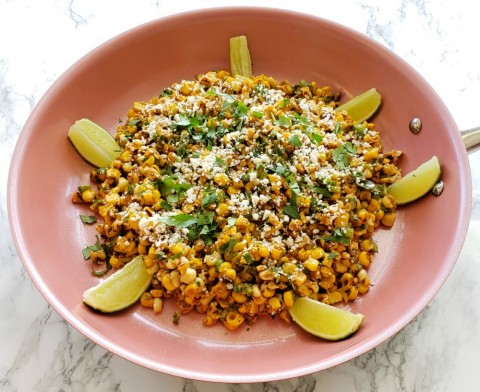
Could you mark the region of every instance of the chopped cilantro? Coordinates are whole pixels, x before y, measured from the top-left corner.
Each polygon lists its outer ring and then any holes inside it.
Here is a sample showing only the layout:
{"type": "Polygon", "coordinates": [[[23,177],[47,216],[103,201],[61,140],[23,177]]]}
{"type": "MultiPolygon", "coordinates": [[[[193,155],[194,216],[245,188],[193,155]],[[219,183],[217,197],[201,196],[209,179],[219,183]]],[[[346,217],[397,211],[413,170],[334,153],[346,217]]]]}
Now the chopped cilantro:
{"type": "Polygon", "coordinates": [[[290,118],[286,116],[280,115],[275,121],[275,125],[286,128],[290,128],[292,126],[292,122],[290,118]]]}
{"type": "Polygon", "coordinates": [[[292,196],[291,196],[289,204],[287,205],[283,208],[283,212],[293,219],[299,219],[300,217],[297,201],[295,192],[292,192],[292,196]]]}
{"type": "Polygon", "coordinates": [[[349,165],[349,155],[352,155],[356,153],[356,148],[351,142],[347,142],[342,145],[336,148],[332,152],[332,158],[339,168],[343,170],[347,169],[349,165]]]}
{"type": "Polygon", "coordinates": [[[163,223],[173,226],[177,227],[184,228],[191,226],[197,223],[198,219],[197,218],[187,214],[176,214],[178,215],[163,216],[159,217],[158,220],[163,223]]]}
{"type": "Polygon", "coordinates": [[[81,250],[84,258],[84,260],[88,260],[90,257],[91,252],[95,251],[99,251],[102,250],[102,247],[100,243],[98,236],[94,245],[88,246],[81,250]]]}
{"type": "Polygon", "coordinates": [[[83,215],[81,214],[79,215],[81,220],[84,224],[92,224],[97,222],[97,220],[95,216],[87,215],[83,215]]]}
{"type": "Polygon", "coordinates": [[[296,147],[300,147],[302,146],[302,142],[298,135],[294,134],[292,134],[288,139],[289,143],[296,147]]]}

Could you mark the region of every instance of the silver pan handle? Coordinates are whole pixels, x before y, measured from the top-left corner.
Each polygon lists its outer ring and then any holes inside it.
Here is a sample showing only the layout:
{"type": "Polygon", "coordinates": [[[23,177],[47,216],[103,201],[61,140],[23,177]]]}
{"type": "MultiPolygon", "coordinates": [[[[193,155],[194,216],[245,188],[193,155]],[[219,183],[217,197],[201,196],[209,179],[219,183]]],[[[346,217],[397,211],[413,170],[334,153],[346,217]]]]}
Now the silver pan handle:
{"type": "Polygon", "coordinates": [[[480,146],[480,127],[476,127],[471,129],[461,131],[462,138],[467,151],[470,151],[480,146]]]}

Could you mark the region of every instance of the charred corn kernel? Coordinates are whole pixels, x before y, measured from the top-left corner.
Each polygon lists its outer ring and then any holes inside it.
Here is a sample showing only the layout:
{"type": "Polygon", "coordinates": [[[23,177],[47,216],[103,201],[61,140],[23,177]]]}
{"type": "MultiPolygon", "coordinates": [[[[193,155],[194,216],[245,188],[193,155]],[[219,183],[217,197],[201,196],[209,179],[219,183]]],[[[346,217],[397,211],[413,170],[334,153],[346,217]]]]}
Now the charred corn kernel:
{"type": "MultiPolygon", "coordinates": [[[[155,163],[155,159],[153,155],[152,155],[146,159],[142,164],[144,166],[151,166],[155,163]]],[[[171,163],[173,163],[172,161],[171,163]]]]}
{"type": "Polygon", "coordinates": [[[228,269],[232,269],[232,264],[229,262],[223,262],[219,265],[218,270],[218,272],[222,273],[223,272],[228,269]]]}
{"type": "Polygon", "coordinates": [[[296,271],[297,267],[296,264],[289,262],[283,264],[282,269],[284,273],[290,275],[288,274],[292,274],[296,271]]]}
{"type": "Polygon", "coordinates": [[[128,180],[126,178],[122,177],[121,176],[118,180],[118,182],[117,187],[119,192],[124,192],[127,188],[129,184],[128,180]]]}
{"type": "Polygon", "coordinates": [[[275,248],[271,251],[271,258],[275,260],[279,260],[283,255],[283,254],[282,250],[275,248]]]}
{"type": "Polygon", "coordinates": [[[228,215],[229,211],[228,205],[225,203],[220,203],[216,209],[215,212],[216,212],[218,216],[222,217],[228,215]]]}
{"type": "Polygon", "coordinates": [[[348,299],[351,301],[355,300],[358,296],[358,290],[356,286],[353,286],[350,290],[348,295],[348,299]]]}
{"type": "Polygon", "coordinates": [[[239,229],[246,229],[249,227],[249,223],[250,223],[248,219],[242,216],[240,216],[236,219],[235,224],[235,226],[239,229]]]}
{"type": "Polygon", "coordinates": [[[306,281],[307,280],[307,276],[306,274],[302,272],[297,270],[295,274],[294,281],[295,285],[299,286],[303,285],[306,281]]]}
{"type": "Polygon", "coordinates": [[[369,285],[363,284],[359,285],[358,286],[358,293],[363,295],[364,294],[368,292],[369,290],[369,285]]]}
{"type": "Polygon", "coordinates": [[[152,297],[156,298],[160,298],[164,295],[163,294],[162,290],[158,289],[153,289],[149,291],[151,292],[149,293],[153,296],[152,297]]]}
{"type": "Polygon", "coordinates": [[[225,283],[223,282],[218,282],[212,289],[212,291],[217,298],[222,299],[226,299],[230,294],[230,293],[225,283]]]}
{"type": "Polygon", "coordinates": [[[364,251],[368,251],[372,249],[373,249],[373,245],[371,240],[369,239],[365,239],[360,242],[360,248],[364,251]]]}
{"type": "Polygon", "coordinates": [[[233,180],[233,186],[237,189],[241,189],[244,185],[243,181],[241,179],[237,178],[236,178],[234,179],[233,180]]]}
{"type": "Polygon", "coordinates": [[[142,306],[147,307],[153,307],[154,301],[154,300],[150,293],[146,292],[144,293],[143,293],[140,299],[140,302],[142,306]]]}
{"type": "Polygon", "coordinates": [[[318,260],[323,259],[323,258],[325,255],[325,251],[321,248],[316,248],[312,250],[310,254],[310,257],[316,260],[318,260]]]}
{"type": "Polygon", "coordinates": [[[163,287],[168,291],[172,291],[176,288],[173,284],[171,279],[170,274],[164,274],[161,281],[163,287]]]}
{"type": "Polygon", "coordinates": [[[267,270],[260,271],[258,275],[259,275],[260,279],[261,279],[264,281],[271,281],[275,279],[275,275],[274,272],[269,269],[265,269],[267,270]]]}
{"type": "Polygon", "coordinates": [[[147,255],[148,251],[146,245],[142,244],[139,244],[137,249],[139,254],[143,255],[147,255]]]}
{"type": "Polygon", "coordinates": [[[318,270],[319,266],[319,261],[311,257],[304,262],[303,261],[303,266],[308,270],[313,272],[318,270]]]}
{"type": "Polygon", "coordinates": [[[120,161],[124,162],[128,162],[131,161],[132,157],[132,152],[127,150],[124,150],[119,157],[120,161]]]}
{"type": "Polygon", "coordinates": [[[238,303],[242,303],[246,302],[248,298],[247,297],[245,294],[234,292],[232,292],[232,298],[238,303]]]}
{"type": "Polygon", "coordinates": [[[86,202],[82,199],[82,198],[80,193],[76,191],[72,195],[72,201],[73,203],[77,203],[81,204],[86,202]]]}
{"type": "Polygon", "coordinates": [[[383,207],[390,209],[394,208],[394,199],[390,194],[389,196],[388,194],[384,196],[381,201],[383,207]]]}
{"type": "Polygon", "coordinates": [[[305,297],[309,297],[312,291],[310,288],[305,285],[304,285],[297,287],[296,291],[299,296],[305,297]]]}
{"type": "Polygon", "coordinates": [[[119,170],[115,168],[108,168],[106,174],[108,179],[118,180],[119,179],[121,174],[119,170]]]}
{"type": "Polygon", "coordinates": [[[343,298],[342,297],[341,293],[337,291],[333,292],[329,292],[328,295],[329,302],[330,304],[334,304],[342,301],[343,298]]]}
{"type": "Polygon", "coordinates": [[[237,242],[234,246],[232,250],[232,253],[241,252],[245,249],[245,244],[242,240],[242,242],[237,242]]]}
{"type": "Polygon", "coordinates": [[[282,306],[280,300],[275,295],[274,297],[270,297],[267,301],[268,306],[269,306],[271,311],[274,312],[279,310],[282,306]]]}
{"type": "Polygon", "coordinates": [[[294,303],[294,294],[293,290],[288,290],[283,293],[283,299],[285,306],[290,307],[292,307],[294,303]]]}
{"type": "Polygon", "coordinates": [[[270,250],[265,246],[261,245],[258,249],[259,255],[264,258],[268,258],[270,255],[270,250]]]}
{"type": "Polygon", "coordinates": [[[228,194],[230,195],[234,195],[239,193],[240,191],[239,189],[232,186],[228,186],[227,191],[228,194]]]}
{"type": "Polygon", "coordinates": [[[113,255],[109,258],[109,261],[110,265],[114,268],[120,268],[123,264],[119,259],[117,256],[113,255]]]}
{"type": "Polygon", "coordinates": [[[345,213],[343,213],[334,219],[334,221],[335,227],[340,228],[346,227],[348,225],[349,221],[349,214],[345,213]]]}
{"type": "Polygon", "coordinates": [[[367,220],[369,215],[367,210],[366,209],[362,209],[357,212],[357,214],[358,218],[362,220],[367,220]]]}
{"type": "Polygon", "coordinates": [[[87,203],[91,203],[94,201],[96,197],[96,193],[91,189],[87,189],[82,192],[81,193],[81,197],[83,201],[87,203]]]}
{"type": "Polygon", "coordinates": [[[189,297],[194,297],[197,293],[198,288],[194,281],[186,286],[184,290],[184,294],[189,297]]]}
{"type": "Polygon", "coordinates": [[[146,267],[149,268],[153,266],[154,264],[154,258],[150,256],[144,256],[143,259],[144,262],[146,267]]]}
{"type": "Polygon", "coordinates": [[[149,275],[154,275],[159,269],[159,265],[157,264],[153,264],[151,267],[147,268],[147,273],[151,274],[149,275]]]}
{"type": "Polygon", "coordinates": [[[358,260],[359,264],[360,264],[364,267],[368,267],[369,266],[371,262],[371,258],[370,254],[366,251],[361,251],[363,252],[360,252],[358,260]]]}
{"type": "Polygon", "coordinates": [[[210,314],[207,314],[203,320],[203,324],[206,326],[211,326],[215,324],[217,320],[217,319],[214,315],[210,314]]]}
{"type": "Polygon", "coordinates": [[[177,269],[170,271],[170,278],[172,283],[175,288],[177,288],[179,287],[181,283],[180,278],[180,273],[177,269]]]}
{"type": "Polygon", "coordinates": [[[153,298],[153,312],[155,313],[159,313],[162,311],[163,307],[163,301],[161,298],[155,297],[157,298],[153,298]]]}
{"type": "Polygon", "coordinates": [[[224,173],[216,173],[213,179],[216,184],[223,187],[228,187],[231,181],[229,177],[224,173]]]}
{"type": "Polygon", "coordinates": [[[177,243],[177,244],[171,246],[170,248],[170,252],[174,255],[181,253],[183,249],[182,250],[182,245],[181,243],[177,243]]]}
{"type": "Polygon", "coordinates": [[[396,213],[394,212],[390,213],[385,214],[381,220],[381,223],[386,226],[390,227],[393,226],[394,223],[396,219],[396,213]]]}
{"type": "Polygon", "coordinates": [[[224,278],[232,281],[235,279],[236,275],[236,270],[232,268],[225,268],[220,274],[220,276],[224,278]]]}
{"type": "Polygon", "coordinates": [[[363,156],[365,162],[370,162],[373,160],[378,158],[379,154],[379,149],[376,147],[374,147],[366,152],[363,156]]]}
{"type": "Polygon", "coordinates": [[[229,330],[234,330],[238,328],[244,321],[245,318],[239,313],[235,311],[230,311],[227,315],[224,323],[229,330]]]}
{"type": "Polygon", "coordinates": [[[268,298],[273,297],[275,294],[275,290],[267,287],[265,287],[261,289],[261,293],[263,297],[268,298]]]}
{"type": "Polygon", "coordinates": [[[118,205],[120,201],[120,195],[116,193],[110,193],[105,196],[104,200],[106,204],[114,206],[114,205],[118,205]]]}

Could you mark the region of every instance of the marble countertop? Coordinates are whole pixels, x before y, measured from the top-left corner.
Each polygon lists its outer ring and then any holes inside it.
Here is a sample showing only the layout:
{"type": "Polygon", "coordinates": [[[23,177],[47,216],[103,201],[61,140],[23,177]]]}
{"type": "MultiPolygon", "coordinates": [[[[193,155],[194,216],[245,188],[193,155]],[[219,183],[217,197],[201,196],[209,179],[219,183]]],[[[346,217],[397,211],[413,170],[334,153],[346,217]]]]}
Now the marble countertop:
{"type": "Polygon", "coordinates": [[[92,49],[121,32],[156,18],[187,10],[203,7],[234,5],[261,5],[295,10],[323,17],[341,23],[369,36],[398,54],[419,71],[444,100],[461,130],[480,126],[480,116],[477,106],[480,95],[480,41],[478,37],[478,20],[480,4],[477,0],[458,0],[454,2],[443,0],[352,0],[324,2],[268,0],[260,1],[206,0],[201,7],[196,1],[144,0],[130,1],[0,0],[0,160],[0,390],[5,392],[22,391],[178,391],[192,392],[295,391],[478,391],[480,337],[480,264],[480,152],[469,153],[473,183],[473,206],[469,228],[463,249],[449,278],[431,303],[410,323],[392,338],[356,359],[322,372],[284,381],[253,384],[220,384],[188,380],[151,371],[112,354],[84,337],[66,323],[47,303],[37,290],[23,268],[14,245],[7,218],[7,181],[9,165],[17,138],[32,109],[53,82],[72,64],[92,49]]]}

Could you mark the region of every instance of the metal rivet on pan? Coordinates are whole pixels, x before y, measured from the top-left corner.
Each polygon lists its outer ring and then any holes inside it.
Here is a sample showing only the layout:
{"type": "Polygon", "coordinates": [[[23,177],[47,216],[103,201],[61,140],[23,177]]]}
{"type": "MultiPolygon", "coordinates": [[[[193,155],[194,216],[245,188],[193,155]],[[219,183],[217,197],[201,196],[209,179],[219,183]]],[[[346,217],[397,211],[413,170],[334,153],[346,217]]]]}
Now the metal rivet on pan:
{"type": "Polygon", "coordinates": [[[420,119],[415,117],[410,121],[409,128],[411,132],[415,134],[420,132],[422,127],[422,123],[420,119]]]}
{"type": "Polygon", "coordinates": [[[436,196],[438,196],[443,192],[444,188],[444,182],[440,180],[441,181],[438,181],[436,185],[432,188],[432,193],[436,196]]]}

